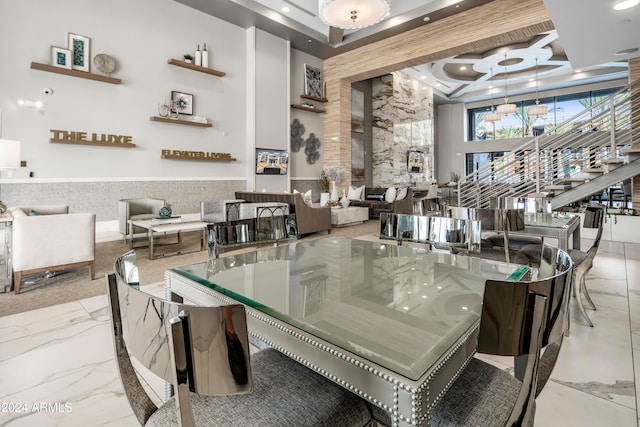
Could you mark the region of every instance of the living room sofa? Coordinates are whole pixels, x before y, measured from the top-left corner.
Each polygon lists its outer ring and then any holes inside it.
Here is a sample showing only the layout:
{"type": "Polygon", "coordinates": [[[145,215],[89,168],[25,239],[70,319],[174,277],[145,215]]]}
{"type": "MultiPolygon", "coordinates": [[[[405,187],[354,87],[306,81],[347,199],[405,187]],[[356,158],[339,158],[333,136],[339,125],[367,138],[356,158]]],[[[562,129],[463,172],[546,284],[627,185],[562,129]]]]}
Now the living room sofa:
{"type": "Polygon", "coordinates": [[[296,219],[298,230],[298,236],[302,235],[326,230],[329,234],[331,230],[331,209],[326,207],[313,207],[306,204],[303,199],[302,194],[298,193],[248,192],[240,191],[235,193],[236,199],[242,199],[249,203],[272,202],[283,202],[289,204],[289,214],[296,214],[296,219]]]}
{"type": "Polygon", "coordinates": [[[407,195],[402,199],[391,202],[387,202],[385,198],[388,189],[381,187],[365,187],[363,200],[350,200],[350,206],[368,207],[369,211],[369,218],[379,218],[381,213],[383,212],[399,214],[411,214],[413,209],[413,194],[411,188],[407,188],[407,195]]]}
{"type": "Polygon", "coordinates": [[[44,205],[40,206],[20,207],[9,208],[13,216],[12,233],[12,263],[15,294],[20,293],[20,287],[23,274],[31,274],[48,271],[88,266],[91,280],[95,279],[95,229],[96,215],[92,213],[69,213],[67,205],[44,205]]]}

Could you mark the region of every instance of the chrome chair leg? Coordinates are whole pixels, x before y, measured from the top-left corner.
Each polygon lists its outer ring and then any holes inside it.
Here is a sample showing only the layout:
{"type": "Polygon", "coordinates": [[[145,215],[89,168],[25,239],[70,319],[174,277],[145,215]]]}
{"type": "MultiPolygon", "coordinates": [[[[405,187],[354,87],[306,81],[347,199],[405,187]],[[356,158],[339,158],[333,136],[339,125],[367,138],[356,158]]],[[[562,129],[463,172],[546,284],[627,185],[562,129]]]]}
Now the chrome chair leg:
{"type": "Polygon", "coordinates": [[[597,309],[591,298],[585,283],[585,277],[583,276],[580,286],[581,286],[581,290],[584,295],[585,299],[590,306],[593,310],[597,310],[597,309]]]}
{"type": "MultiPolygon", "coordinates": [[[[575,296],[576,301],[580,312],[589,326],[592,327],[594,326],[585,310],[582,300],[582,288],[583,288],[581,284],[576,285],[578,286],[574,286],[574,289],[576,293],[575,296]]],[[[582,283],[582,278],[580,278],[580,283],[582,283]]],[[[574,282],[575,284],[575,279],[574,282]]]]}

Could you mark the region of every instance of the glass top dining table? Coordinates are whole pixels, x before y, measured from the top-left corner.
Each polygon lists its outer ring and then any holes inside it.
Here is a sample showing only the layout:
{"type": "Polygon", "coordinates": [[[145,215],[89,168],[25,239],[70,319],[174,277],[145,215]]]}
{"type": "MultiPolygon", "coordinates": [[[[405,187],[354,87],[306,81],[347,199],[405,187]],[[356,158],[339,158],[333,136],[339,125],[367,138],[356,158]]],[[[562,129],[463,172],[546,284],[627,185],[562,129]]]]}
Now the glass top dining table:
{"type": "Polygon", "coordinates": [[[570,247],[569,237],[572,237],[572,249],[580,249],[581,229],[579,216],[554,212],[553,214],[525,213],[524,218],[525,229],[523,231],[511,232],[509,234],[529,234],[543,237],[550,237],[558,240],[558,248],[562,250],[567,251],[570,247]]]}
{"type": "Polygon", "coordinates": [[[319,340],[411,380],[418,380],[449,352],[461,338],[478,324],[486,279],[513,281],[531,278],[532,270],[527,267],[471,257],[434,252],[407,246],[353,239],[329,237],[260,250],[170,269],[170,273],[187,279],[204,288],[230,298],[319,340]]]}

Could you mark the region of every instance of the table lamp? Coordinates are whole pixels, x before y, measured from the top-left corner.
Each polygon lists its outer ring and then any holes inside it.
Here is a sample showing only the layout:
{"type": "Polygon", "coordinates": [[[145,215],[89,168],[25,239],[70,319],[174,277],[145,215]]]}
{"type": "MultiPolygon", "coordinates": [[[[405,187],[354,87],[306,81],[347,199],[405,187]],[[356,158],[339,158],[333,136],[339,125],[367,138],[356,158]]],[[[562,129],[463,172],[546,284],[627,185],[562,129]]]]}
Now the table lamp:
{"type": "MultiPolygon", "coordinates": [[[[3,139],[0,138],[0,171],[4,171],[13,170],[20,167],[20,143],[19,141],[3,139]]],[[[6,207],[0,200],[0,214],[6,212],[6,207]]]]}

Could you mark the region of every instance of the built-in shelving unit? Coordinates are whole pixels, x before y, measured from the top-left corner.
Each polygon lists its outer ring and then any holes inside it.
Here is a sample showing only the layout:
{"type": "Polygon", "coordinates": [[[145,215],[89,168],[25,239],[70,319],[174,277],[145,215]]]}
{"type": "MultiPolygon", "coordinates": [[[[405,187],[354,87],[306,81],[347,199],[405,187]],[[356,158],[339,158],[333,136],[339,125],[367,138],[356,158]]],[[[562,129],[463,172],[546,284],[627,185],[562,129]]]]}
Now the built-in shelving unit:
{"type": "Polygon", "coordinates": [[[99,81],[107,83],[116,84],[120,84],[122,79],[107,76],[99,75],[87,72],[76,70],[68,69],[40,63],[32,62],[30,68],[33,69],[55,73],[60,74],[76,77],[99,81]]]}
{"type": "Polygon", "coordinates": [[[154,116],[150,117],[150,121],[155,121],[168,123],[186,125],[200,127],[212,127],[212,124],[208,123],[204,123],[185,120],[177,119],[165,118],[157,116],[154,116]]]}
{"type": "Polygon", "coordinates": [[[196,65],[192,63],[188,63],[184,61],[175,59],[170,59],[166,62],[169,64],[181,67],[200,72],[220,77],[226,76],[226,73],[212,68],[204,67],[196,65]]]}
{"type": "MultiPolygon", "coordinates": [[[[325,113],[326,110],[321,108],[317,108],[311,105],[291,104],[291,107],[297,109],[317,113],[325,113]]],[[[316,102],[320,102],[324,103],[328,102],[328,99],[323,97],[317,97],[309,95],[304,94],[300,96],[301,98],[314,101],[316,102]]]]}
{"type": "Polygon", "coordinates": [[[55,143],[73,145],[80,145],[101,146],[119,148],[135,148],[137,144],[129,143],[115,143],[101,142],[82,140],[74,140],[60,139],[52,138],[49,143],[55,143]]]}

